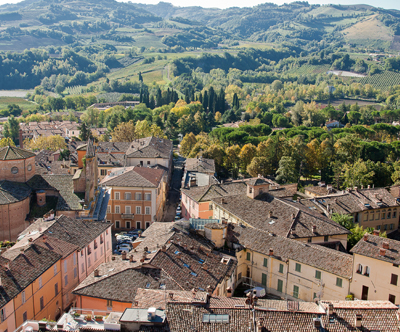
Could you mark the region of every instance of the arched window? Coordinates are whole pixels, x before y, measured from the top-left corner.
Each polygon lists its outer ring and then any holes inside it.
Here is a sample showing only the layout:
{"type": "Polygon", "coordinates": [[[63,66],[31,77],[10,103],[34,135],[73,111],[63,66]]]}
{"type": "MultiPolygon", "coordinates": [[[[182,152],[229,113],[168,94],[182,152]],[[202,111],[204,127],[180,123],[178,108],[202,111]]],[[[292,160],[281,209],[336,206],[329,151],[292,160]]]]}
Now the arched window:
{"type": "Polygon", "coordinates": [[[358,267],[356,273],[361,274],[362,274],[363,270],[363,266],[360,264],[358,264],[358,267]]]}

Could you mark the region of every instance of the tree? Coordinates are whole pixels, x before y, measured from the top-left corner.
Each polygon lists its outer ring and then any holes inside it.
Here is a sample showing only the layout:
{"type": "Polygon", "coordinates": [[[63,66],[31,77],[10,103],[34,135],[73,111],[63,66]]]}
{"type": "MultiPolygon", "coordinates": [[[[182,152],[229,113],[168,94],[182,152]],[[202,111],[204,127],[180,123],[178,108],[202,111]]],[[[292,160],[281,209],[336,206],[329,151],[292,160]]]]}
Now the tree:
{"type": "Polygon", "coordinates": [[[266,176],[272,173],[272,167],[271,163],[269,159],[265,157],[254,157],[251,162],[247,167],[247,173],[248,173],[253,177],[257,177],[260,173],[262,176],[266,176]]]}
{"type": "Polygon", "coordinates": [[[136,138],[135,131],[135,126],[132,120],[128,122],[122,123],[117,126],[111,134],[113,143],[114,142],[131,142],[136,138]]]}
{"type": "Polygon", "coordinates": [[[87,122],[82,122],[80,126],[78,128],[80,131],[79,137],[82,141],[86,141],[92,136],[91,131],[89,127],[86,123],[87,122]]]}
{"type": "Polygon", "coordinates": [[[296,171],[296,167],[295,162],[292,158],[287,156],[283,156],[279,162],[279,167],[277,171],[277,175],[276,179],[278,182],[285,183],[294,183],[298,181],[298,172],[296,171]]]}
{"type": "Polygon", "coordinates": [[[362,186],[366,186],[373,183],[374,171],[368,169],[367,165],[362,159],[358,159],[354,164],[345,164],[344,169],[344,187],[352,187],[356,186],[360,187],[362,186]]]}
{"type": "MultiPolygon", "coordinates": [[[[372,233],[374,229],[373,228],[369,228],[365,229],[357,223],[354,228],[350,229],[351,232],[352,233],[348,235],[348,243],[347,250],[349,250],[357,244],[363,237],[365,233],[369,233],[370,234],[372,233]]],[[[380,237],[387,238],[386,232],[378,234],[380,237]]]]}
{"type": "Polygon", "coordinates": [[[236,178],[238,174],[238,169],[240,164],[240,160],[239,155],[241,150],[239,146],[240,145],[232,145],[234,146],[229,146],[225,151],[225,158],[224,163],[227,170],[232,173],[232,178],[236,178]]]}
{"type": "Polygon", "coordinates": [[[257,149],[256,148],[254,145],[249,143],[250,144],[245,144],[242,148],[240,152],[239,157],[241,161],[241,165],[243,172],[246,172],[247,166],[249,165],[256,154],[257,149]]]}
{"type": "Polygon", "coordinates": [[[282,90],[284,86],[283,87],[283,83],[279,80],[275,80],[271,85],[271,89],[275,91],[277,91],[282,90]]]}
{"type": "Polygon", "coordinates": [[[0,147],[13,146],[15,146],[15,144],[11,138],[10,137],[6,137],[2,139],[0,139],[0,147]]]}
{"type": "Polygon", "coordinates": [[[190,153],[194,146],[197,142],[195,135],[193,133],[189,133],[185,135],[180,144],[180,154],[185,157],[187,157],[190,153]]]}
{"type": "Polygon", "coordinates": [[[206,158],[213,159],[215,162],[216,170],[218,173],[221,169],[224,161],[225,153],[224,149],[219,145],[217,144],[212,144],[210,147],[203,152],[203,157],[206,158]]]}
{"type": "Polygon", "coordinates": [[[215,120],[218,124],[221,120],[222,118],[222,116],[220,112],[216,112],[215,115],[215,120]]]}
{"type": "Polygon", "coordinates": [[[39,137],[33,140],[26,139],[23,143],[24,144],[24,148],[32,150],[49,150],[54,151],[67,149],[67,146],[64,138],[58,135],[52,135],[54,136],[49,136],[47,137],[43,136],[39,136],[39,137]]]}
{"type": "Polygon", "coordinates": [[[15,143],[16,142],[19,136],[19,129],[20,129],[18,121],[12,115],[8,117],[8,121],[4,124],[3,131],[3,136],[7,138],[7,137],[12,139],[15,143]]]}
{"type": "Polygon", "coordinates": [[[353,216],[348,214],[345,214],[333,213],[331,217],[332,220],[349,230],[353,228],[354,227],[353,220],[353,216]]]}

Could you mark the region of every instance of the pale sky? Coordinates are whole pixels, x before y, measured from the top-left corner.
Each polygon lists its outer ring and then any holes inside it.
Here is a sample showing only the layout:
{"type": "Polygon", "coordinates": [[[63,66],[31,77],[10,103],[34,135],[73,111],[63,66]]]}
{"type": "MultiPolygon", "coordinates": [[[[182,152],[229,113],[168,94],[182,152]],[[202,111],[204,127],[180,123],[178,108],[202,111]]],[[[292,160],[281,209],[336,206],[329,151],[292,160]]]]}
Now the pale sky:
{"type": "MultiPolygon", "coordinates": [[[[292,2],[292,0],[269,0],[265,1],[259,0],[249,0],[245,1],[241,0],[218,0],[220,1],[210,0],[164,0],[165,2],[169,2],[176,6],[190,6],[213,7],[221,8],[236,7],[249,7],[254,6],[258,4],[267,2],[271,2],[279,4],[288,3],[292,2]]],[[[327,0],[309,0],[308,2],[311,4],[341,4],[345,5],[352,4],[368,4],[376,7],[380,7],[388,9],[396,9],[400,10],[400,1],[398,0],[327,0]]],[[[160,0],[140,0],[136,1],[132,1],[133,3],[137,2],[142,3],[153,4],[157,4],[160,0]]],[[[8,3],[16,3],[21,1],[19,0],[0,0],[0,5],[8,3]]]]}

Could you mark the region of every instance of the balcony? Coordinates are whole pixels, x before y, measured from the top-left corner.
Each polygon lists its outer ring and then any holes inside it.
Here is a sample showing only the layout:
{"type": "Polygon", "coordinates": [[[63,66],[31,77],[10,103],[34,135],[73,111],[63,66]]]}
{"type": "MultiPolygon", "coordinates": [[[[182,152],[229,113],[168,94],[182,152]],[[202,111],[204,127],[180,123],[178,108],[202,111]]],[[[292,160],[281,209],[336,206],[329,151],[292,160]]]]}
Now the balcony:
{"type": "Polygon", "coordinates": [[[134,214],[129,214],[123,213],[125,214],[121,214],[121,218],[124,219],[132,219],[134,218],[134,214]]]}

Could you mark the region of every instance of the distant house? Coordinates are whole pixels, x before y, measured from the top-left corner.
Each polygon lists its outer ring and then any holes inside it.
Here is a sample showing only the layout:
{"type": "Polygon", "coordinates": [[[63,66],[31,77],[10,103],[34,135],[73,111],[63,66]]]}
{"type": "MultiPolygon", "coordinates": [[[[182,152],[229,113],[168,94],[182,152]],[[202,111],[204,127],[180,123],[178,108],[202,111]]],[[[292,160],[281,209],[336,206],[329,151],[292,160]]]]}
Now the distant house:
{"type": "Polygon", "coordinates": [[[331,120],[333,121],[329,121],[325,123],[325,125],[328,129],[339,128],[344,127],[340,122],[336,120],[331,120]]]}

